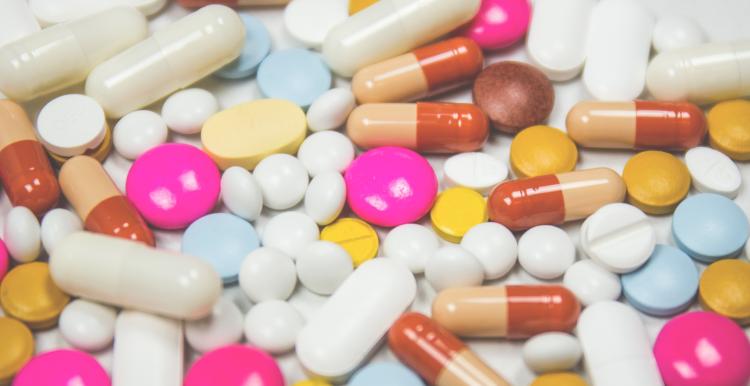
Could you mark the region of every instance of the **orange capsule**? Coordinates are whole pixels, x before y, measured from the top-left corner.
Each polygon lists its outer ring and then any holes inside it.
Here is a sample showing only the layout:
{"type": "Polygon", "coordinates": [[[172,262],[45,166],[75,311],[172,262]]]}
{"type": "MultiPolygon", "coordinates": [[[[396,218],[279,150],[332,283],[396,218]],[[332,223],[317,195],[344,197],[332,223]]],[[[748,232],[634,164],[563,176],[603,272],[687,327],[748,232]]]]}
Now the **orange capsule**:
{"type": "Polygon", "coordinates": [[[25,206],[38,216],[42,215],[57,204],[61,192],[56,178],[45,151],[36,136],[35,131],[27,115],[21,106],[9,100],[0,100],[0,179],[13,206],[25,206]]]}
{"type": "Polygon", "coordinates": [[[382,104],[367,104],[359,106],[352,111],[347,122],[347,134],[355,144],[362,148],[371,148],[383,146],[399,146],[430,153],[452,153],[473,151],[482,147],[489,134],[489,123],[484,113],[474,104],[421,102],[413,104],[406,103],[382,104]]]}
{"type": "Polygon", "coordinates": [[[604,205],[623,201],[625,197],[626,187],[621,177],[614,171],[608,168],[594,168],[583,170],[507,181],[496,186],[490,194],[488,200],[488,211],[490,219],[515,231],[524,230],[539,225],[555,225],[587,217],[604,205]]]}
{"type": "Polygon", "coordinates": [[[353,93],[360,103],[404,102],[416,100],[450,90],[471,82],[482,69],[484,60],[481,48],[472,40],[461,36],[419,48],[406,54],[364,67],[354,75],[351,85],[353,93]]]}
{"type": "Polygon", "coordinates": [[[410,312],[403,315],[394,323],[389,331],[388,338],[390,348],[401,361],[414,370],[431,385],[440,386],[511,386],[508,382],[496,373],[471,351],[456,337],[433,320],[422,314],[414,312],[410,312]]]}
{"type": "Polygon", "coordinates": [[[479,287],[452,288],[441,291],[432,303],[432,317],[441,325],[458,336],[471,337],[493,337],[526,338],[540,333],[554,331],[565,332],[572,331],[577,322],[581,306],[577,299],[567,288],[557,285],[507,285],[479,287]]]}
{"type": "Polygon", "coordinates": [[[698,146],[706,135],[706,122],[704,112],[695,105],[687,102],[667,102],[649,101],[615,102],[584,101],[577,104],[568,113],[566,122],[568,134],[576,143],[585,147],[597,148],[685,150],[698,146]]]}

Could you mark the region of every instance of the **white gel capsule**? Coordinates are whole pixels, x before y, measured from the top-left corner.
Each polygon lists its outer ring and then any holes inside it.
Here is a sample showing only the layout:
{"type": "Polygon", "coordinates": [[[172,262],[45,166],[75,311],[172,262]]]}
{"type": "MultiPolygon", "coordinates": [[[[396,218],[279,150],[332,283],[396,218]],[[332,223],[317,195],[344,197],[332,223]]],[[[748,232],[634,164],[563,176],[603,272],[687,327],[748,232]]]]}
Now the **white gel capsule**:
{"type": "Polygon", "coordinates": [[[2,0],[0,3],[0,46],[14,41],[36,32],[41,29],[29,6],[25,0],[2,0]]]}
{"type": "Polygon", "coordinates": [[[217,273],[205,262],[197,258],[151,248],[144,244],[123,239],[86,232],[77,232],[67,237],[57,245],[50,258],[50,269],[53,280],[65,293],[105,303],[164,315],[175,318],[194,320],[208,315],[221,292],[222,285],[217,273]]]}
{"type": "Polygon", "coordinates": [[[243,49],[245,41],[245,27],[237,13],[224,5],[210,5],[192,13],[156,32],[149,38],[96,67],[89,76],[86,83],[86,94],[97,100],[110,118],[118,118],[130,112],[151,104],[177,90],[186,87],[226,65],[238,57],[243,49]]]}
{"type": "Polygon", "coordinates": [[[409,307],[416,295],[416,280],[407,267],[401,263],[392,259],[379,258],[365,262],[350,275],[327,301],[313,316],[299,334],[296,347],[297,356],[304,368],[316,376],[341,381],[362,364],[377,347],[395,320],[409,307]]]}
{"type": "Polygon", "coordinates": [[[99,0],[29,0],[29,6],[37,20],[43,25],[47,26],[81,18],[116,6],[128,6],[137,8],[140,12],[147,16],[155,14],[166,4],[167,0],[109,0],[105,1],[99,0]]]}

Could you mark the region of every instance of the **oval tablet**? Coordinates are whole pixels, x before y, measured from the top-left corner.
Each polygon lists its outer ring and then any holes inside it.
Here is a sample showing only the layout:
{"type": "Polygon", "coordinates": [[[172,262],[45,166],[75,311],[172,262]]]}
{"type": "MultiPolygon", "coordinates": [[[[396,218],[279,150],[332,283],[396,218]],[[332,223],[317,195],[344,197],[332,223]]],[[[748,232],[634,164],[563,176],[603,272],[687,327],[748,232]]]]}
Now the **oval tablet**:
{"type": "Polygon", "coordinates": [[[245,26],[246,34],[244,47],[239,57],[229,64],[220,69],[214,73],[214,76],[225,79],[239,79],[249,77],[256,73],[260,64],[270,52],[272,43],[271,38],[267,29],[263,23],[255,17],[245,14],[239,14],[245,26]]]}
{"type": "Polygon", "coordinates": [[[254,221],[259,218],[263,207],[263,198],[261,189],[256,178],[247,170],[238,166],[229,167],[222,175],[221,182],[221,199],[230,212],[249,221],[254,221]]]}
{"type": "Polygon", "coordinates": [[[346,121],[350,113],[355,107],[355,98],[351,90],[347,88],[333,88],[320,95],[312,104],[307,111],[307,123],[311,131],[315,132],[329,130],[334,130],[342,126],[346,121]]]}
{"type": "Polygon", "coordinates": [[[41,251],[41,228],[38,220],[28,208],[21,206],[17,206],[12,208],[6,215],[3,225],[3,239],[11,257],[18,262],[23,263],[29,262],[38,258],[41,251]]]}
{"type": "Polygon", "coordinates": [[[684,159],[692,178],[693,186],[700,192],[721,194],[733,200],[738,194],[742,183],[742,176],[738,167],[728,156],[716,150],[706,147],[696,147],[686,152],[684,159]]]}
{"type": "Polygon", "coordinates": [[[219,103],[216,97],[209,91],[199,88],[192,88],[179,91],[169,96],[165,101],[162,107],[161,116],[168,127],[174,132],[186,135],[196,134],[200,132],[205,122],[220,109],[219,103]]]}
{"type": "Polygon", "coordinates": [[[304,202],[305,212],[319,225],[327,225],[334,221],[340,214],[346,202],[346,187],[345,182],[340,173],[333,171],[319,174],[313,178],[309,185],[305,194],[304,202]]]}
{"type": "Polygon", "coordinates": [[[488,193],[491,188],[503,181],[508,177],[508,168],[505,163],[498,159],[485,153],[475,152],[466,152],[457,154],[447,159],[443,165],[443,184],[448,187],[455,186],[461,186],[475,190],[484,195],[488,193]]]}
{"type": "Polygon", "coordinates": [[[74,347],[85,351],[94,352],[102,350],[110,346],[114,338],[115,322],[117,315],[117,310],[111,307],[82,299],[77,299],[68,304],[60,315],[59,324],[59,330],[65,341],[74,347]]]}
{"type": "Polygon", "coordinates": [[[543,373],[568,370],[574,368],[582,358],[582,350],[579,342],[577,338],[569,334],[560,332],[547,332],[535,336],[528,340],[523,346],[522,352],[524,361],[529,368],[538,373],[543,373]]]}
{"type": "Polygon", "coordinates": [[[51,254],[55,246],[68,235],[75,232],[83,229],[83,224],[78,215],[66,209],[56,208],[47,213],[43,218],[41,224],[41,238],[42,244],[47,253],[51,254]]]}

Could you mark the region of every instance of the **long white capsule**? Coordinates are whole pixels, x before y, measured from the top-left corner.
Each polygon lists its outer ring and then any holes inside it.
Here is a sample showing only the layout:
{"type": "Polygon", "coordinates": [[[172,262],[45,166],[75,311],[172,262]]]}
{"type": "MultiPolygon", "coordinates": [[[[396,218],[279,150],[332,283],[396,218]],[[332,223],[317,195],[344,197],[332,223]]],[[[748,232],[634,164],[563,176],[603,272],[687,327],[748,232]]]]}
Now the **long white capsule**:
{"type": "Polygon", "coordinates": [[[26,1],[27,0],[2,0],[0,3],[0,46],[14,41],[31,34],[40,30],[40,26],[26,1]]]}
{"type": "Polygon", "coordinates": [[[28,0],[28,4],[36,18],[42,25],[47,26],[64,22],[76,19],[117,6],[131,6],[136,8],[142,13],[147,16],[154,14],[160,10],[166,4],[166,0],[109,0],[105,1],[99,0],[28,0]]]}

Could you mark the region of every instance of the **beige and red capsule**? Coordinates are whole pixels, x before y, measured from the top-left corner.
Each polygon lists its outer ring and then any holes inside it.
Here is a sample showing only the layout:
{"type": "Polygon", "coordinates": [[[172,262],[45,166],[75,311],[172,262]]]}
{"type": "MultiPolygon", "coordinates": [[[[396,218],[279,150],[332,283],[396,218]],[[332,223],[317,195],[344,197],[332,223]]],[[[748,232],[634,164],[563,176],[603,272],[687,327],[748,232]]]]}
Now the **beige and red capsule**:
{"type": "Polygon", "coordinates": [[[389,346],[396,356],[404,363],[415,371],[431,385],[438,386],[511,386],[504,378],[496,373],[470,350],[455,336],[433,320],[422,314],[414,312],[410,312],[402,315],[392,326],[388,335],[389,346]]]}
{"type": "Polygon", "coordinates": [[[418,102],[419,103],[363,104],[352,110],[347,122],[347,134],[356,145],[364,149],[385,146],[398,146],[429,153],[453,153],[473,151],[481,148],[489,136],[489,124],[485,114],[474,104],[452,103],[418,102]]]}

